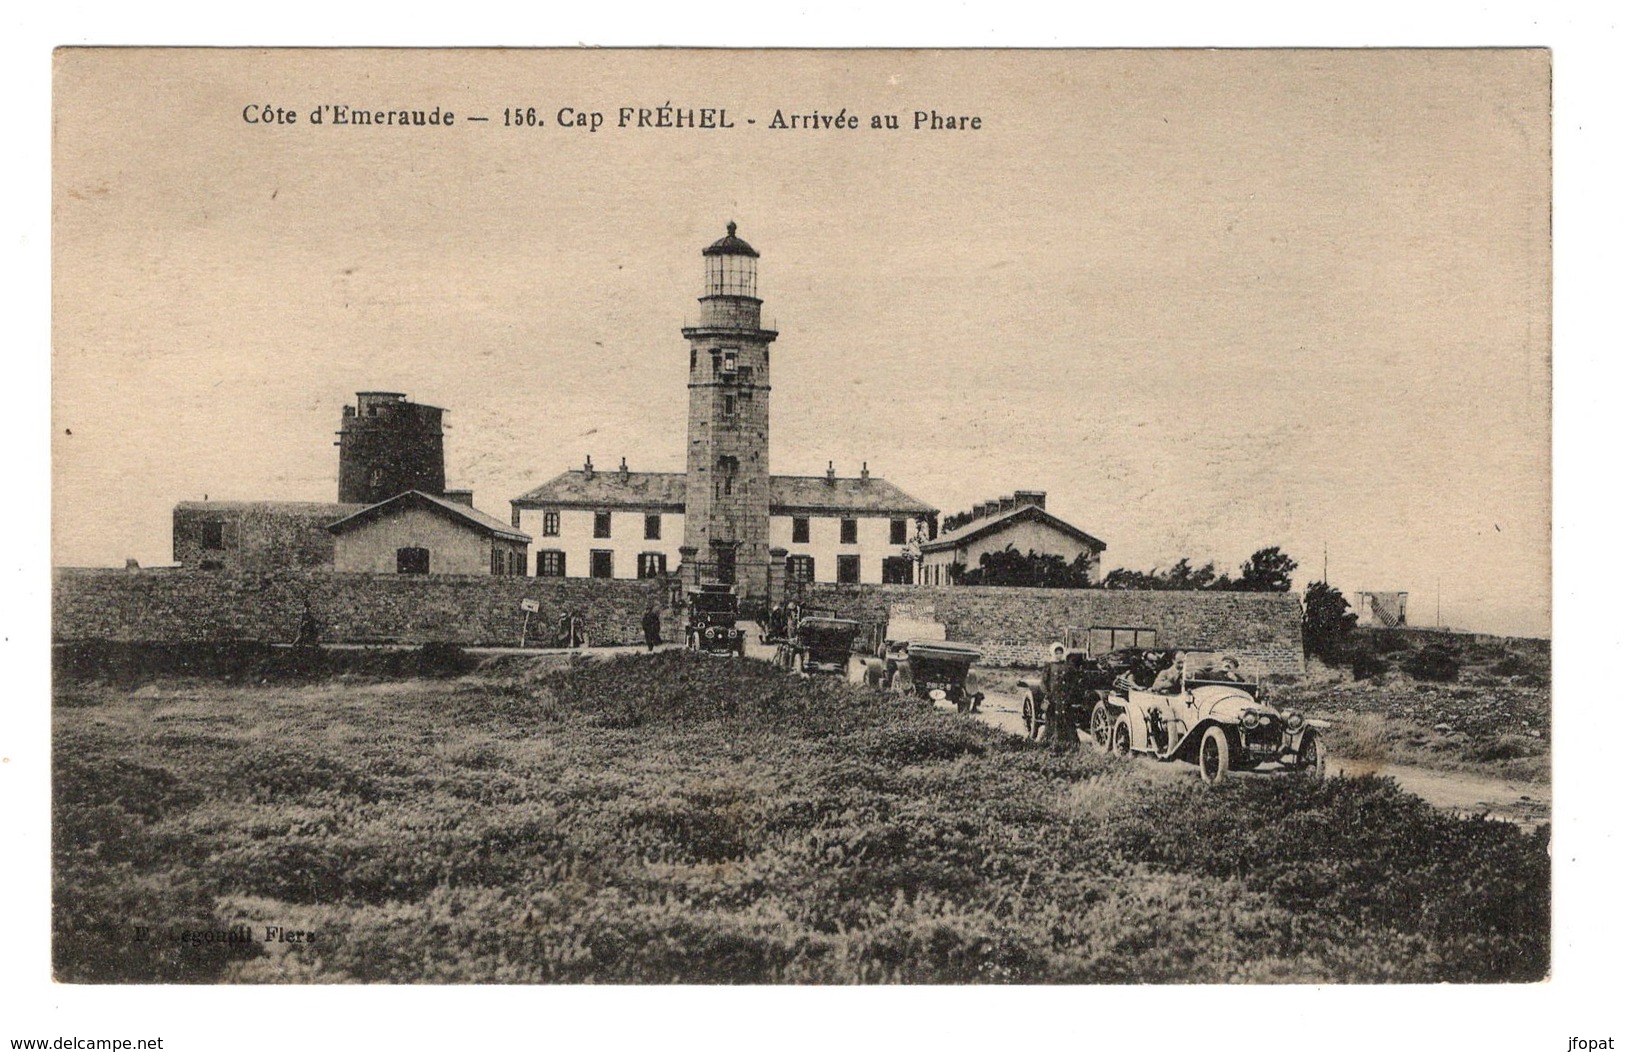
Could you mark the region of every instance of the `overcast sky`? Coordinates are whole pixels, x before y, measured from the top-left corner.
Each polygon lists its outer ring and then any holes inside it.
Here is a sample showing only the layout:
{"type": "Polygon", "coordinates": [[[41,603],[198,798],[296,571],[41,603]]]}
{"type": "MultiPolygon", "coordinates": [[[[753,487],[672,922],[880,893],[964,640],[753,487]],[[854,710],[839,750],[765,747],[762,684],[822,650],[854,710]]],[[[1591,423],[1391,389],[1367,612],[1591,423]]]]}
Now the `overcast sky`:
{"type": "Polygon", "coordinates": [[[1051,510],[1107,542],[1104,566],[1163,567],[1182,555],[1232,568],[1256,548],[1278,543],[1302,563],[1298,584],[1319,576],[1323,550],[1340,589],[1409,589],[1414,620],[1513,633],[1549,634],[1549,68],[1544,52],[533,52],[128,52],[62,53],[56,77],[54,516],[58,564],[168,561],[170,507],[182,499],[336,499],[338,414],[357,389],[393,389],[448,409],[447,482],[474,487],[478,506],[505,518],[508,499],[580,462],[682,470],[687,346],[677,330],[697,314],[702,249],[732,220],[759,251],[764,317],[781,331],[773,356],[772,469],[779,473],[871,470],[948,513],[1019,488],[1048,490],[1051,510]],[[307,115],[318,103],[453,110],[453,128],[311,127],[307,115]],[[618,108],[725,106],[732,130],[613,128],[618,108]],[[773,112],[839,114],[859,115],[859,130],[771,130],[773,112]],[[914,110],[980,116],[977,131],[911,131],[914,110]],[[267,102],[299,113],[294,126],[247,125],[241,108],[267,102]],[[606,114],[600,132],[555,127],[560,106],[606,114]],[[502,127],[503,107],[535,105],[544,127],[502,127]],[[869,116],[895,113],[905,130],[871,131],[869,116]]]}

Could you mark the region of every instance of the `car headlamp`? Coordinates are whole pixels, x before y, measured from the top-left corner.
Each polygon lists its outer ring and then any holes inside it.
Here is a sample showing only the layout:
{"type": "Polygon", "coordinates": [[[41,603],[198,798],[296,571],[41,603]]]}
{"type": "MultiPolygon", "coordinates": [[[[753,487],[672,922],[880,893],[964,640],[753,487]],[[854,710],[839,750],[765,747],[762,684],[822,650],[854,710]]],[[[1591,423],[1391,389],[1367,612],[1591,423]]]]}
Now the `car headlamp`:
{"type": "Polygon", "coordinates": [[[716,635],[716,628],[707,628],[705,632],[706,639],[714,639],[716,635]]]}
{"type": "Polygon", "coordinates": [[[1241,723],[1243,727],[1250,729],[1257,727],[1260,721],[1258,713],[1252,710],[1248,710],[1241,716],[1241,723]]]}
{"type": "Polygon", "coordinates": [[[1295,732],[1303,726],[1304,722],[1304,718],[1300,713],[1293,712],[1288,714],[1285,719],[1285,723],[1288,730],[1295,732]]]}

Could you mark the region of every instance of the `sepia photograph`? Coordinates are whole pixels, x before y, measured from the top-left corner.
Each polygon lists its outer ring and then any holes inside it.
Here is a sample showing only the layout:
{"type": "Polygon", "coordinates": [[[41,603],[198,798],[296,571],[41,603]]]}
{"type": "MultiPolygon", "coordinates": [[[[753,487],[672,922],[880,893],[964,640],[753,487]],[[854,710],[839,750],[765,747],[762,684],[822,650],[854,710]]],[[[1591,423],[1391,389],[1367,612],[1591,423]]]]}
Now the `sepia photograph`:
{"type": "Polygon", "coordinates": [[[1559,983],[1565,934],[1554,917],[1554,782],[1577,770],[1553,743],[1554,52],[1547,47],[871,48],[102,47],[62,44],[50,53],[49,698],[45,956],[29,965],[56,990],[521,986],[603,1009],[586,987],[731,988],[758,1008],[782,988],[1022,988],[1110,1015],[1117,989],[1143,1012],[1191,993],[1183,1037],[1271,1032],[1267,991],[1427,986],[1478,1005],[1559,983]],[[1235,988],[1247,1012],[1213,1017],[1216,983],[1235,988]]]}

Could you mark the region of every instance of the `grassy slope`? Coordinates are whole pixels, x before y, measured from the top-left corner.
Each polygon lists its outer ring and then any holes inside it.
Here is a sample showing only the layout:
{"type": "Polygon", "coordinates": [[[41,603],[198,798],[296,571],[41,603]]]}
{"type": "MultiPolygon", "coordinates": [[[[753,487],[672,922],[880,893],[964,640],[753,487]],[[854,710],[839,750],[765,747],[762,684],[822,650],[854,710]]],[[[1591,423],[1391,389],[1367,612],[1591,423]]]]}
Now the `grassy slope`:
{"type": "Polygon", "coordinates": [[[1386,670],[1356,681],[1347,670],[1328,670],[1316,664],[1319,673],[1306,684],[1279,688],[1276,700],[1334,720],[1328,750],[1336,757],[1377,766],[1391,762],[1538,782],[1550,782],[1551,691],[1550,649],[1547,641],[1358,630],[1353,646],[1375,657],[1386,670]],[[1406,661],[1428,645],[1436,645],[1460,663],[1459,676],[1452,682],[1420,682],[1401,671],[1406,661]]]}
{"type": "Polygon", "coordinates": [[[519,660],[497,661],[465,679],[256,687],[167,679],[134,689],[61,682],[56,707],[56,971],[68,981],[294,981],[1001,982],[1534,980],[1549,968],[1549,866],[1543,842],[1502,824],[1445,818],[1383,781],[1256,781],[1205,791],[1175,769],[1047,750],[967,721],[829,681],[801,683],[755,663],[698,659],[676,652],[545,673],[519,660]],[[317,930],[315,944],[187,947],[168,937],[177,929],[218,928],[241,922],[317,930]],[[152,942],[131,941],[134,924],[154,927],[152,942]]]}

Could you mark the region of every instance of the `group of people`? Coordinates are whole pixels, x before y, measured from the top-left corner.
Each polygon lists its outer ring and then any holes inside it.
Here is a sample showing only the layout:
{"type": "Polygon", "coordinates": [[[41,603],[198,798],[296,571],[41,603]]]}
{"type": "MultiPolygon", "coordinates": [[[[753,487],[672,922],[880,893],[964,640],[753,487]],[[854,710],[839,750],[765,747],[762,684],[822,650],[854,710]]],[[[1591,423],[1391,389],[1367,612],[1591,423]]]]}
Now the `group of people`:
{"type": "Polygon", "coordinates": [[[1240,672],[1238,659],[1230,655],[1209,655],[1206,661],[1199,665],[1192,662],[1184,651],[1175,651],[1172,656],[1170,664],[1158,673],[1150,688],[1154,692],[1172,694],[1180,691],[1186,681],[1209,682],[1245,682],[1240,672]]]}
{"type": "Polygon", "coordinates": [[[787,639],[794,634],[800,619],[800,606],[793,601],[781,600],[769,609],[765,629],[766,637],[771,640],[780,640],[787,639]]]}

